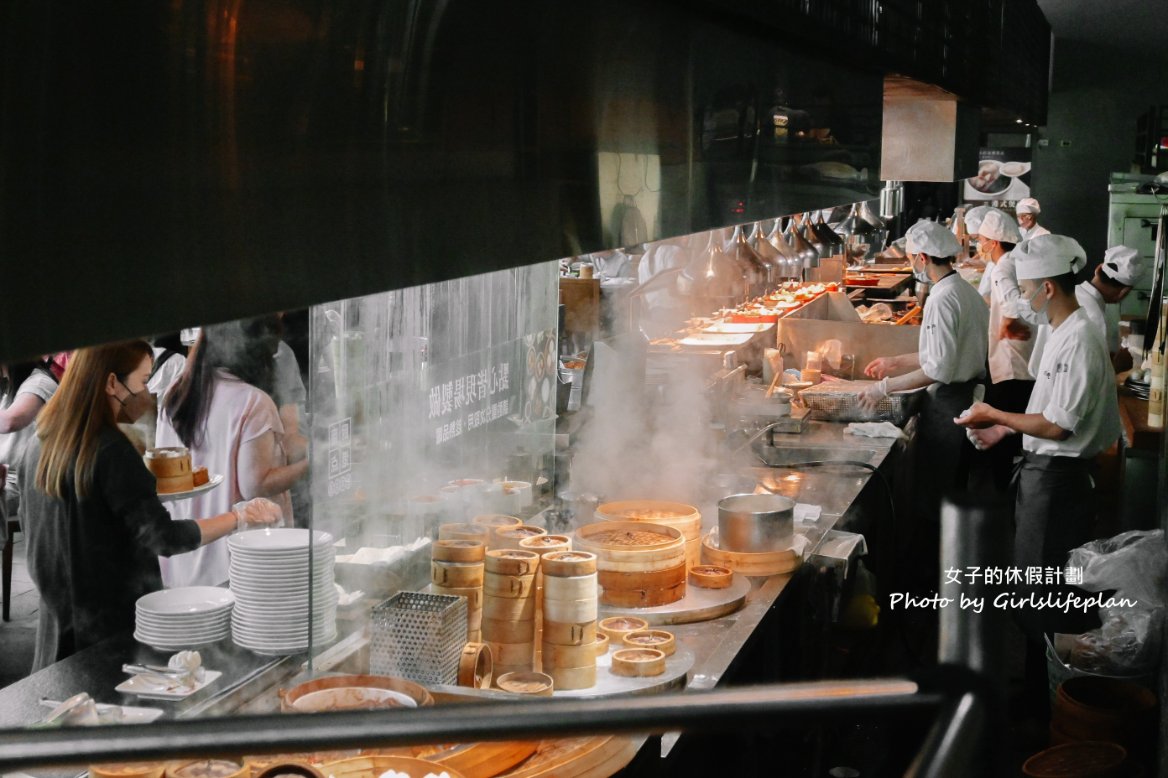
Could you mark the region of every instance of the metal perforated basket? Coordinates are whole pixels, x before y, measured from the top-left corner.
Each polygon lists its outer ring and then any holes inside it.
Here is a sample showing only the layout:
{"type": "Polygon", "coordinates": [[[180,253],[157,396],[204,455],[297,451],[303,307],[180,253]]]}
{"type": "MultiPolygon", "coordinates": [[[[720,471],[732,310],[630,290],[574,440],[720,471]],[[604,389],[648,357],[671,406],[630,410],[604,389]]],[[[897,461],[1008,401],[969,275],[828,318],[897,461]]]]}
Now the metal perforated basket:
{"type": "Polygon", "coordinates": [[[859,399],[864,390],[876,383],[871,381],[832,381],[815,385],[802,390],[799,395],[815,419],[843,422],[859,422],[888,421],[902,427],[917,411],[923,392],[919,391],[893,393],[879,401],[871,411],[861,406],[859,399]]]}
{"type": "Polygon", "coordinates": [[[371,612],[372,636],[370,655],[370,670],[373,674],[399,676],[423,684],[456,684],[459,658],[467,639],[467,603],[464,597],[402,591],[375,607],[371,612]]]}

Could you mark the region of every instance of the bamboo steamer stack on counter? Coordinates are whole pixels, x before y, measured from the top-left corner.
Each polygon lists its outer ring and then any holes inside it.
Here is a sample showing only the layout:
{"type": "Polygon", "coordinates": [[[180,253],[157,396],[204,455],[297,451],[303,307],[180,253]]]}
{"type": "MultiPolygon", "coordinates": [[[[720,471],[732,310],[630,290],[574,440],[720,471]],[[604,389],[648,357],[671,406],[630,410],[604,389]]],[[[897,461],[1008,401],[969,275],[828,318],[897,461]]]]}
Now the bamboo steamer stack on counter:
{"type": "Polygon", "coordinates": [[[541,646],[542,670],[553,679],[555,689],[566,690],[590,688],[596,684],[598,593],[597,556],[587,552],[563,550],[547,552],[541,560],[544,590],[542,609],[543,621],[541,646]]]}
{"type": "Polygon", "coordinates": [[[679,601],[685,596],[687,569],[685,539],[681,531],[672,527],[646,522],[605,521],[583,526],[576,531],[576,549],[596,554],[600,604],[615,607],[654,607],[679,601]]]}
{"type": "Polygon", "coordinates": [[[488,534],[487,545],[487,550],[492,550],[501,547],[500,542],[496,535],[497,530],[517,527],[523,524],[520,518],[513,516],[501,514],[483,514],[475,516],[471,520],[472,524],[483,527],[488,534]]]}
{"type": "Polygon", "coordinates": [[[657,500],[627,500],[600,504],[595,511],[595,518],[600,521],[644,522],[671,527],[680,531],[684,539],[687,569],[701,564],[701,515],[697,508],[687,504],[657,500]]]}
{"type": "Polygon", "coordinates": [[[482,642],[481,630],[485,568],[484,562],[486,550],[482,540],[466,539],[441,539],[432,544],[431,578],[432,590],[436,594],[466,597],[467,601],[467,642],[482,642]]]}
{"type": "MultiPolygon", "coordinates": [[[[520,547],[538,554],[542,557],[549,552],[571,550],[571,540],[568,536],[560,535],[545,535],[533,535],[520,540],[520,547]]],[[[536,573],[536,633],[533,643],[536,655],[535,664],[539,666],[541,654],[541,639],[543,616],[544,576],[542,562],[536,573]]]]}
{"type": "Polygon", "coordinates": [[[492,650],[496,677],[511,672],[532,670],[534,658],[535,620],[536,609],[535,576],[540,560],[539,554],[523,549],[494,549],[486,552],[483,596],[482,639],[492,650]]]}
{"type": "Polygon", "coordinates": [[[544,528],[530,525],[518,524],[520,525],[496,527],[493,532],[494,536],[494,549],[521,549],[521,541],[529,538],[548,534],[544,528]]]}

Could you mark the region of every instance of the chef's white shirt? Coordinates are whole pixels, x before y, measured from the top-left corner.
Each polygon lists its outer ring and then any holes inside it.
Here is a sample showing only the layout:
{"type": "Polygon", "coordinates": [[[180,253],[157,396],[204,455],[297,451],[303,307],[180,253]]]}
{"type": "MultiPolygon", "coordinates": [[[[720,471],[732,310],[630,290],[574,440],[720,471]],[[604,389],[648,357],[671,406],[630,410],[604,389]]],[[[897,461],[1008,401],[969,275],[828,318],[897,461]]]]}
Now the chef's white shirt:
{"type": "Polygon", "coordinates": [[[996,261],[989,270],[992,275],[989,316],[988,339],[989,346],[988,363],[991,381],[997,383],[1009,380],[1033,380],[1028,365],[1034,345],[1034,328],[1022,318],[1021,306],[1028,304],[1023,299],[1017,283],[1014,258],[1007,252],[996,261]],[[1032,328],[1031,338],[1027,340],[1004,339],[1000,337],[1002,321],[1007,318],[1018,320],[1020,324],[1032,328]]]}
{"type": "Polygon", "coordinates": [[[1042,235],[1047,235],[1051,234],[1050,231],[1041,225],[1036,223],[1034,227],[1029,229],[1029,230],[1019,225],[1019,230],[1023,240],[1029,240],[1042,235]]]}
{"type": "MultiPolygon", "coordinates": [[[[1092,325],[1105,339],[1105,347],[1110,354],[1110,346],[1108,341],[1107,320],[1105,308],[1106,304],[1098,290],[1088,280],[1078,285],[1075,290],[1076,300],[1092,325]]],[[[1029,368],[1031,375],[1036,375],[1041,363],[1043,352],[1050,337],[1051,329],[1049,325],[1035,327],[1034,345],[1029,362],[1029,368]]],[[[1022,305],[1029,305],[1024,300],[1022,305]]]]}
{"type": "Polygon", "coordinates": [[[1039,455],[1091,458],[1115,444],[1121,431],[1114,374],[1100,327],[1081,306],[1050,332],[1035,379],[1035,384],[1026,412],[1030,414],[1041,413],[1045,419],[1072,433],[1065,441],[1048,440],[1023,435],[1022,449],[1039,455]]]}
{"type": "Polygon", "coordinates": [[[969,381],[983,377],[988,344],[987,337],[989,311],[984,301],[973,287],[954,271],[933,285],[925,306],[919,341],[919,354],[922,370],[932,381],[947,384],[969,381]]]}

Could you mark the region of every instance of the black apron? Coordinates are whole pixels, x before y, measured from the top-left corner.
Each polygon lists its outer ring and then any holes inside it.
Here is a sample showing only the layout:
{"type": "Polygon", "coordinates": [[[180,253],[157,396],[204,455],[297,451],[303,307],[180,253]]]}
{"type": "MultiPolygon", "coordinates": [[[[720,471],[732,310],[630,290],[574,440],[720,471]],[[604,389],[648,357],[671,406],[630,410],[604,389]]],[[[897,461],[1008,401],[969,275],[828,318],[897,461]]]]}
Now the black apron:
{"type": "Polygon", "coordinates": [[[915,483],[913,503],[917,519],[939,525],[941,500],[945,494],[966,490],[970,463],[975,450],[966,437],[965,429],[954,423],[955,419],[973,404],[974,390],[980,380],[948,384],[937,384],[927,390],[923,407],[919,414],[917,430],[914,439],[914,454],[913,458],[915,483]]]}
{"type": "MultiPolygon", "coordinates": [[[[1024,571],[1029,567],[1050,568],[1065,570],[1071,550],[1091,540],[1091,529],[1095,513],[1095,491],[1092,477],[1093,461],[1074,457],[1048,456],[1025,452],[1016,473],[1014,565],[1024,571]]],[[[1087,613],[1075,609],[1067,613],[1054,609],[1019,608],[1011,611],[1031,640],[1041,640],[1043,633],[1055,632],[1079,634],[1100,626],[1096,608],[1087,613]]],[[[1023,597],[1032,593],[1039,597],[1073,594],[1086,597],[1087,593],[1077,587],[1064,584],[1027,585],[1023,583],[1007,587],[1023,597]]]]}

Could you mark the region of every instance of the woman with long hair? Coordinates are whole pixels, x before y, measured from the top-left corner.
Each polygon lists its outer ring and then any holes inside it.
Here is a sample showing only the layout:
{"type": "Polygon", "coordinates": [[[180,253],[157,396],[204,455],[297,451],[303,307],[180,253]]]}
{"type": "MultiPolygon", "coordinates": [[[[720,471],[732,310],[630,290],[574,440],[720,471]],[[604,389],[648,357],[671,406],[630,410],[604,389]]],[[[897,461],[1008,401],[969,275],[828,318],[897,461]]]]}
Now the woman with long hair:
{"type": "MultiPolygon", "coordinates": [[[[281,507],[286,525],[292,524],[291,486],[307,472],[308,461],[301,446],[293,463],[284,447],[284,428],[271,394],[274,374],[273,359],[279,336],[269,317],[205,326],[190,353],[183,373],[165,397],[156,436],[156,446],[186,446],[191,452],[194,464],[207,467],[210,474],[225,476],[222,485],[188,501],[170,504],[172,517],[179,519],[227,510],[238,501],[259,497],[270,498],[281,507]]],[[[228,579],[228,555],[225,541],[162,560],[163,579],[167,586],[215,585],[228,579]]]]}
{"type": "Polygon", "coordinates": [[[239,526],[270,525],[279,519],[279,509],[269,501],[257,501],[199,520],[173,522],[157,496],[155,479],[117,424],[130,423],[152,409],[146,382],[152,368],[152,351],[146,341],[126,341],[76,351],[63,376],[61,385],[40,414],[36,436],[30,440],[20,468],[24,492],[29,570],[42,598],[33,670],[41,669],[81,649],[134,627],[136,599],[162,587],[158,557],[186,551],[228,535],[239,526]]]}

